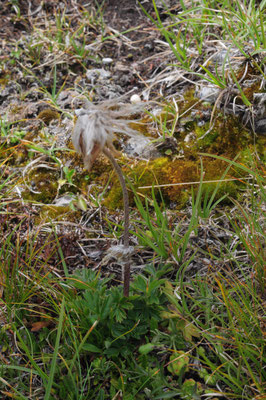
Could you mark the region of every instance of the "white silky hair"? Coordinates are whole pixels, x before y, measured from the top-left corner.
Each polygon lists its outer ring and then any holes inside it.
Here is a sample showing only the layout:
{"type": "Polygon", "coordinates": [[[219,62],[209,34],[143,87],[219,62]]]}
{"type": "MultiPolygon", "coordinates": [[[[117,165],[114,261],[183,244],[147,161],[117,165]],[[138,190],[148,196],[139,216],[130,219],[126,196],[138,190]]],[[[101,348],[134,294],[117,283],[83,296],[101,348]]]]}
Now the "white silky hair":
{"type": "Polygon", "coordinates": [[[115,137],[115,134],[122,134],[128,136],[135,136],[139,135],[137,131],[131,128],[130,125],[132,122],[139,123],[139,121],[135,119],[124,119],[143,110],[144,104],[140,103],[136,104],[125,104],[121,102],[122,96],[121,98],[104,101],[96,105],[88,101],[87,100],[86,109],[82,109],[75,111],[78,116],[73,133],[72,138],[73,144],[76,151],[83,156],[84,163],[86,168],[90,169],[94,161],[105,146],[112,150],[113,146],[112,143],[115,137]]]}

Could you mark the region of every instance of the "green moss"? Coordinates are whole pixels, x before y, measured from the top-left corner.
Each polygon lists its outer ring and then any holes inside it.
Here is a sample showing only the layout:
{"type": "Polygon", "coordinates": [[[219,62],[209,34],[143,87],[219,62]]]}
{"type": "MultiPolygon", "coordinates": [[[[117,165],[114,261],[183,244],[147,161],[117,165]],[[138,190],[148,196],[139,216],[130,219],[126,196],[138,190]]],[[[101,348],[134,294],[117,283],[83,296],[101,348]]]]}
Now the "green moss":
{"type": "MultiPolygon", "coordinates": [[[[191,131],[195,137],[192,140],[186,143],[184,140],[179,142],[179,146],[183,149],[184,157],[187,160],[195,161],[199,160],[199,153],[205,153],[224,156],[229,159],[233,159],[236,155],[241,154],[237,161],[241,161],[248,148],[251,153],[254,149],[253,137],[239,122],[234,116],[224,116],[220,115],[217,119],[212,130],[204,137],[204,135],[209,128],[209,124],[205,124],[204,126],[198,126],[196,122],[192,124],[191,131]]],[[[256,150],[260,152],[260,155],[263,151],[263,146],[258,138],[256,145],[256,150]]]]}
{"type": "Polygon", "coordinates": [[[149,137],[151,136],[151,132],[147,129],[147,124],[150,122],[151,118],[147,116],[146,115],[143,119],[137,122],[130,122],[129,127],[135,130],[144,136],[148,136],[149,137]]]}
{"type": "MultiPolygon", "coordinates": [[[[186,204],[191,194],[191,187],[198,188],[198,184],[191,184],[200,181],[200,157],[194,160],[170,160],[167,158],[161,158],[148,162],[139,161],[138,164],[133,163],[123,169],[125,175],[127,176],[140,198],[151,197],[151,188],[141,189],[142,186],[163,185],[160,189],[155,188],[155,195],[160,203],[161,193],[166,203],[172,202],[179,210],[186,204]]],[[[237,179],[234,181],[225,181],[221,183],[215,197],[216,200],[226,194],[237,199],[239,188],[242,186],[241,179],[243,172],[233,167],[231,167],[224,179],[237,179]]],[[[204,181],[220,180],[224,172],[228,166],[228,163],[222,160],[213,159],[209,157],[203,157],[204,181]]],[[[111,187],[104,201],[105,206],[111,210],[123,207],[122,191],[118,179],[114,172],[111,181],[111,187]]],[[[211,196],[218,183],[205,183],[202,188],[203,195],[211,196]]],[[[133,191],[129,191],[130,205],[134,207],[134,196],[133,191]]],[[[228,203],[229,199],[225,199],[223,203],[228,203]]]]}
{"type": "Polygon", "coordinates": [[[4,87],[9,83],[10,79],[10,71],[2,69],[4,70],[0,71],[0,86],[4,87]]]}
{"type": "MultiPolygon", "coordinates": [[[[252,139],[249,133],[235,117],[225,115],[227,116],[220,116],[217,118],[213,128],[203,139],[199,139],[194,145],[196,146],[197,150],[206,152],[218,155],[222,154],[228,157],[233,157],[237,154],[252,142],[252,139]]],[[[195,133],[198,139],[204,134],[200,128],[195,127],[195,133]]],[[[206,126],[204,130],[206,132],[209,126],[206,126]]]]}
{"type": "Polygon", "coordinates": [[[228,204],[232,204],[231,198],[233,198],[237,199],[239,194],[239,189],[240,183],[239,186],[236,182],[232,181],[233,182],[224,182],[220,184],[219,183],[218,191],[217,188],[218,182],[214,183],[211,183],[203,184],[202,189],[202,199],[206,198],[205,197],[209,200],[212,196],[215,190],[215,195],[213,200],[214,202],[218,200],[225,195],[227,196],[222,200],[221,204],[224,205],[228,204]]]}
{"type": "Polygon", "coordinates": [[[36,193],[26,190],[23,195],[25,199],[37,201],[45,204],[50,203],[53,201],[57,194],[58,186],[58,180],[60,179],[60,175],[59,171],[52,171],[45,168],[39,168],[38,170],[34,170],[29,174],[28,179],[35,192],[39,192],[41,193],[36,193]]]}
{"type": "MultiPolygon", "coordinates": [[[[144,186],[150,186],[153,184],[162,184],[162,170],[165,165],[169,163],[169,160],[166,158],[159,158],[148,162],[144,161],[140,161],[136,164],[132,162],[129,166],[123,168],[123,173],[127,176],[135,190],[143,199],[147,194],[150,194],[150,189],[139,189],[139,187],[144,186]]],[[[111,189],[110,189],[104,202],[107,207],[112,210],[123,207],[122,190],[117,176],[113,173],[112,184],[111,189]]],[[[130,205],[134,207],[134,193],[131,191],[129,191],[129,197],[130,205]]],[[[156,194],[158,194],[158,190],[156,190],[156,194]]]]}
{"type": "Polygon", "coordinates": [[[52,109],[45,109],[38,114],[38,118],[42,120],[44,123],[48,125],[52,120],[58,119],[60,118],[60,114],[56,111],[52,109]]]}
{"type": "MultiPolygon", "coordinates": [[[[136,192],[139,194],[140,198],[145,199],[146,196],[151,197],[151,188],[142,189],[141,187],[146,186],[171,184],[195,181],[198,177],[198,169],[197,165],[191,161],[176,160],[172,161],[164,157],[148,162],[141,161],[123,169],[124,173],[131,182],[136,192]]],[[[176,186],[166,186],[159,189],[155,187],[155,194],[159,202],[160,200],[161,192],[166,202],[175,202],[177,207],[183,207],[187,201],[189,196],[189,186],[176,186]]],[[[123,204],[122,191],[117,177],[114,175],[112,182],[112,186],[108,193],[104,203],[109,209],[113,210],[117,208],[122,208],[123,204]]],[[[131,190],[129,194],[130,201],[130,205],[134,207],[134,195],[131,190]]]]}
{"type": "Polygon", "coordinates": [[[12,153],[12,164],[15,165],[20,165],[20,166],[27,161],[28,157],[28,153],[25,148],[19,147],[21,148],[18,148],[14,151],[12,153]]]}
{"type": "Polygon", "coordinates": [[[62,206],[44,205],[41,210],[40,214],[35,219],[35,224],[40,224],[40,223],[48,220],[55,221],[64,221],[73,222],[73,223],[80,219],[81,217],[82,212],[80,210],[74,211],[69,208],[69,206],[62,206]]]}
{"type": "Polygon", "coordinates": [[[254,93],[256,93],[260,92],[260,88],[261,84],[260,80],[258,80],[249,87],[243,89],[243,92],[244,94],[251,103],[254,101],[254,93]]]}
{"type": "Polygon", "coordinates": [[[21,167],[25,165],[28,160],[28,150],[24,144],[15,145],[9,142],[4,142],[1,147],[0,152],[0,157],[5,159],[5,165],[21,167]]]}
{"type": "Polygon", "coordinates": [[[204,173],[204,181],[218,181],[220,182],[212,182],[203,184],[202,189],[203,197],[206,195],[208,199],[217,188],[217,185],[219,185],[214,200],[219,200],[224,194],[229,196],[223,200],[222,204],[227,204],[231,203],[230,198],[235,198],[236,200],[241,192],[240,189],[245,187],[245,181],[241,178],[245,177],[245,173],[241,169],[234,166],[231,166],[223,180],[222,184],[220,181],[226,169],[228,168],[228,162],[218,159],[214,159],[210,157],[203,157],[204,173]]]}
{"type": "MultiPolygon", "coordinates": [[[[260,75],[261,73],[258,68],[249,63],[247,69],[246,67],[246,63],[243,63],[243,64],[239,69],[236,74],[236,78],[238,82],[242,80],[241,86],[243,86],[243,82],[245,85],[245,81],[253,81],[255,82],[250,85],[251,86],[243,87],[243,92],[244,94],[250,102],[253,102],[254,98],[254,93],[258,93],[260,91],[261,83],[261,79],[258,79],[254,81],[254,77],[260,75]],[[243,81],[243,77],[244,75],[244,79],[243,81]]],[[[241,99],[239,97],[239,100],[237,99],[241,104],[243,103],[241,99]]]]}
{"type": "MultiPolygon", "coordinates": [[[[266,160],[266,136],[258,136],[256,142],[256,149],[257,153],[259,156],[262,162],[265,162],[266,160]]],[[[249,150],[249,155],[250,153],[250,148],[249,150]]]]}
{"type": "Polygon", "coordinates": [[[186,111],[193,107],[198,101],[198,98],[195,97],[195,89],[196,88],[192,87],[186,91],[183,96],[185,100],[179,103],[178,102],[179,110],[179,114],[182,115],[186,111]]]}
{"type": "Polygon", "coordinates": [[[186,183],[198,181],[199,175],[198,162],[189,160],[175,160],[170,162],[165,166],[163,171],[164,179],[164,183],[171,184],[173,185],[163,188],[163,193],[166,194],[170,201],[175,202],[179,208],[183,207],[188,199],[190,191],[191,185],[182,185],[186,183]]]}

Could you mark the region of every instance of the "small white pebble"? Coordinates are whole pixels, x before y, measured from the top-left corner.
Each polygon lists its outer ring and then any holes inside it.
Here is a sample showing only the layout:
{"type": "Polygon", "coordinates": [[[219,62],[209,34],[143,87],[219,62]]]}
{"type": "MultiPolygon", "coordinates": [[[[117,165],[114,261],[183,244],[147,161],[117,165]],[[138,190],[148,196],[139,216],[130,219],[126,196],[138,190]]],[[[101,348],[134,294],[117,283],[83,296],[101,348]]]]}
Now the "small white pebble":
{"type": "Polygon", "coordinates": [[[190,133],[189,133],[185,136],[184,141],[186,143],[188,143],[193,140],[195,136],[193,132],[192,132],[190,133]]]}
{"type": "Polygon", "coordinates": [[[137,94],[133,94],[130,99],[130,100],[132,104],[136,104],[141,102],[141,99],[139,95],[137,94]]]}
{"type": "Polygon", "coordinates": [[[102,61],[103,64],[106,65],[110,64],[114,61],[113,60],[112,58],[103,58],[102,61]]]}

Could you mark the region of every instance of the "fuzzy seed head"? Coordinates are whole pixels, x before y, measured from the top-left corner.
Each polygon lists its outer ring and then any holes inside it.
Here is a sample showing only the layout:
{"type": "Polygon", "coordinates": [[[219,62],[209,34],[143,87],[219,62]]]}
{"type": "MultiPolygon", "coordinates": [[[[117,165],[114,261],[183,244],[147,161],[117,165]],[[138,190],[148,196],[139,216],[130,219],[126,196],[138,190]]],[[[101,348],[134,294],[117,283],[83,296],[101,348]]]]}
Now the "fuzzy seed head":
{"type": "Polygon", "coordinates": [[[105,146],[112,151],[114,148],[112,143],[115,137],[115,134],[122,134],[133,137],[139,134],[129,126],[134,121],[125,118],[142,110],[143,110],[143,104],[125,104],[120,102],[121,98],[104,101],[97,105],[87,102],[87,109],[82,109],[77,111],[78,118],[73,132],[72,139],[75,150],[83,157],[85,168],[90,169],[98,156],[105,146]]]}

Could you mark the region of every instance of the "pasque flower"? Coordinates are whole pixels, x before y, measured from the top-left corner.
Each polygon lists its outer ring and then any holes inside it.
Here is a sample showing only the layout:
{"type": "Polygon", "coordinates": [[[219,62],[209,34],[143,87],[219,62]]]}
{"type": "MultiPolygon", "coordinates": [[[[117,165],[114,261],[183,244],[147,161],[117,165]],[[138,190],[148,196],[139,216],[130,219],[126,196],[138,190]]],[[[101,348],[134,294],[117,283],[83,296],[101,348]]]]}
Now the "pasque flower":
{"type": "Polygon", "coordinates": [[[90,169],[98,155],[105,147],[115,154],[116,152],[112,143],[115,138],[115,134],[123,134],[129,136],[136,136],[138,133],[129,126],[133,121],[125,118],[140,111],[143,107],[143,104],[125,104],[121,102],[122,96],[121,98],[108,100],[95,105],[88,101],[86,109],[83,109],[76,111],[78,118],[74,130],[72,138],[74,146],[77,152],[81,154],[83,158],[85,167],[90,169]]]}
{"type": "MultiPolygon", "coordinates": [[[[130,272],[130,268],[129,257],[130,253],[129,238],[129,207],[128,194],[124,177],[122,171],[113,156],[117,153],[113,145],[115,134],[124,134],[128,136],[134,136],[138,134],[135,130],[130,127],[131,120],[125,118],[138,112],[143,108],[143,104],[133,104],[126,105],[121,102],[122,98],[117,99],[104,101],[97,105],[87,102],[87,108],[77,111],[78,118],[74,130],[72,139],[76,151],[82,155],[84,162],[86,168],[90,169],[100,152],[103,152],[110,160],[117,174],[123,191],[124,209],[124,232],[122,253],[124,254],[124,294],[127,298],[129,294],[130,272]]],[[[121,253],[121,246],[119,248],[121,253]]]]}

